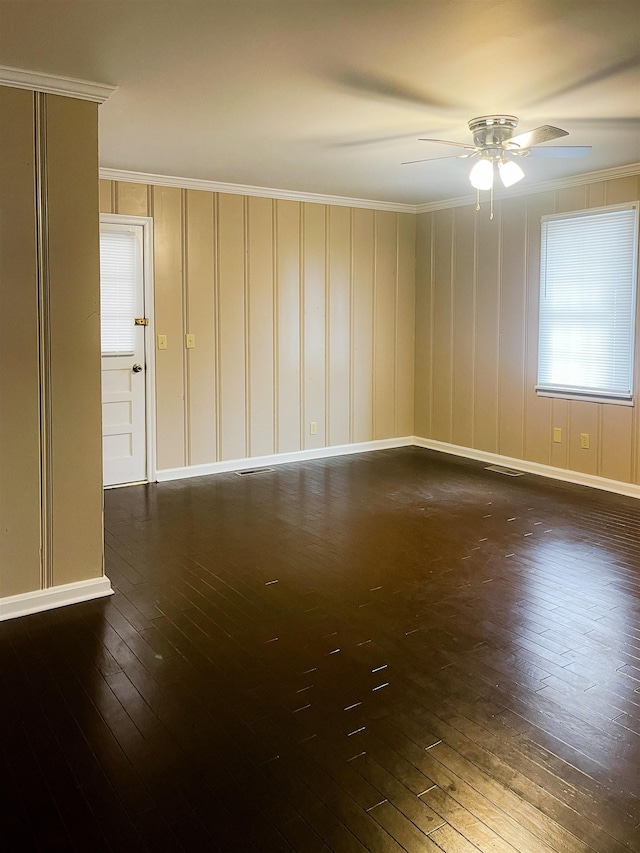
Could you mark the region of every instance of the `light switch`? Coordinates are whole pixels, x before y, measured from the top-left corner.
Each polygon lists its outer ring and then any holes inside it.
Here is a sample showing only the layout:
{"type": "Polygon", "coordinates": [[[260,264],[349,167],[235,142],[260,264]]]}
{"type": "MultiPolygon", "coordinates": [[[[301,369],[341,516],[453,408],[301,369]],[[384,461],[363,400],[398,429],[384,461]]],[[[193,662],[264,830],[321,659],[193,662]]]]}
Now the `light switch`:
{"type": "Polygon", "coordinates": [[[195,335],[193,334],[186,334],[185,339],[186,343],[185,344],[187,349],[190,349],[195,348],[195,335]]]}
{"type": "Polygon", "coordinates": [[[158,334],[157,337],[157,350],[163,350],[167,349],[167,335],[158,334]]]}

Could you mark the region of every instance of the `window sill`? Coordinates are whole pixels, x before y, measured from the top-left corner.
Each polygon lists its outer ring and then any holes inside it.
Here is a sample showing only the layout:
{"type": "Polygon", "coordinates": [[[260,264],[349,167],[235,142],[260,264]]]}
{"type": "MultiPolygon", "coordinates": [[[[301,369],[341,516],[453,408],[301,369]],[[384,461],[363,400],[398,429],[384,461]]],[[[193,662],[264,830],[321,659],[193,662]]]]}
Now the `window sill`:
{"type": "Polygon", "coordinates": [[[603,393],[603,394],[573,391],[566,389],[559,389],[547,388],[536,386],[535,391],[538,396],[595,403],[626,406],[631,407],[635,406],[633,396],[626,396],[603,393]]]}

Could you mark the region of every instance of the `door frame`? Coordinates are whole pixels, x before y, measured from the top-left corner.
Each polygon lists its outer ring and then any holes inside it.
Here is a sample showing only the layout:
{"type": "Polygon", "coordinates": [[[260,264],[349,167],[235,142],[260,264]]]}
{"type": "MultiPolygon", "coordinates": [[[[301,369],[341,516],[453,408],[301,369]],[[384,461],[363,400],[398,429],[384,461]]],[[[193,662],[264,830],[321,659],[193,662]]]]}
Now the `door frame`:
{"type": "Polygon", "coordinates": [[[143,226],[143,286],[145,314],[150,323],[145,328],[144,342],[145,372],[145,406],[146,478],[148,482],[156,482],[156,406],[155,383],[155,344],[154,299],[153,242],[153,217],[100,213],[100,224],[113,224],[143,226]]]}

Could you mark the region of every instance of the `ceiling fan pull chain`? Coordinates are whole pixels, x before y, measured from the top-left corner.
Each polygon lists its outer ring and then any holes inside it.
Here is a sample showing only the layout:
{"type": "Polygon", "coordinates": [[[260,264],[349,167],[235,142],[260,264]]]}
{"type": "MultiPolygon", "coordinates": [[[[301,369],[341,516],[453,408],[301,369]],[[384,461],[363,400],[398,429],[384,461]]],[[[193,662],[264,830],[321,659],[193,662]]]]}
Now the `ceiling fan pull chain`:
{"type": "Polygon", "coordinates": [[[476,188],[476,211],[480,211],[480,190],[476,188]]]}
{"type": "Polygon", "coordinates": [[[493,220],[494,216],[494,190],[493,183],[490,189],[490,220],[493,220]]]}

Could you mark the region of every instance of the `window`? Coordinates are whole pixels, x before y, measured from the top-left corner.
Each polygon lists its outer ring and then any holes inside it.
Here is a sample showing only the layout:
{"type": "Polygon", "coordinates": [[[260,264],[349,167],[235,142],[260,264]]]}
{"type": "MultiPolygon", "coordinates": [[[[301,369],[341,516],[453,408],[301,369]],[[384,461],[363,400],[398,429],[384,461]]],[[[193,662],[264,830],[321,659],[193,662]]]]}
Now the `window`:
{"type": "Polygon", "coordinates": [[[538,377],[536,389],[539,394],[571,398],[632,404],[632,392],[638,233],[638,203],[542,217],[541,276],[538,377]]]}
{"type": "Polygon", "coordinates": [[[102,356],[133,355],[135,346],[135,327],[133,321],[136,309],[136,285],[141,256],[140,239],[136,231],[125,226],[109,225],[101,227],[100,240],[101,323],[102,356]]]}

